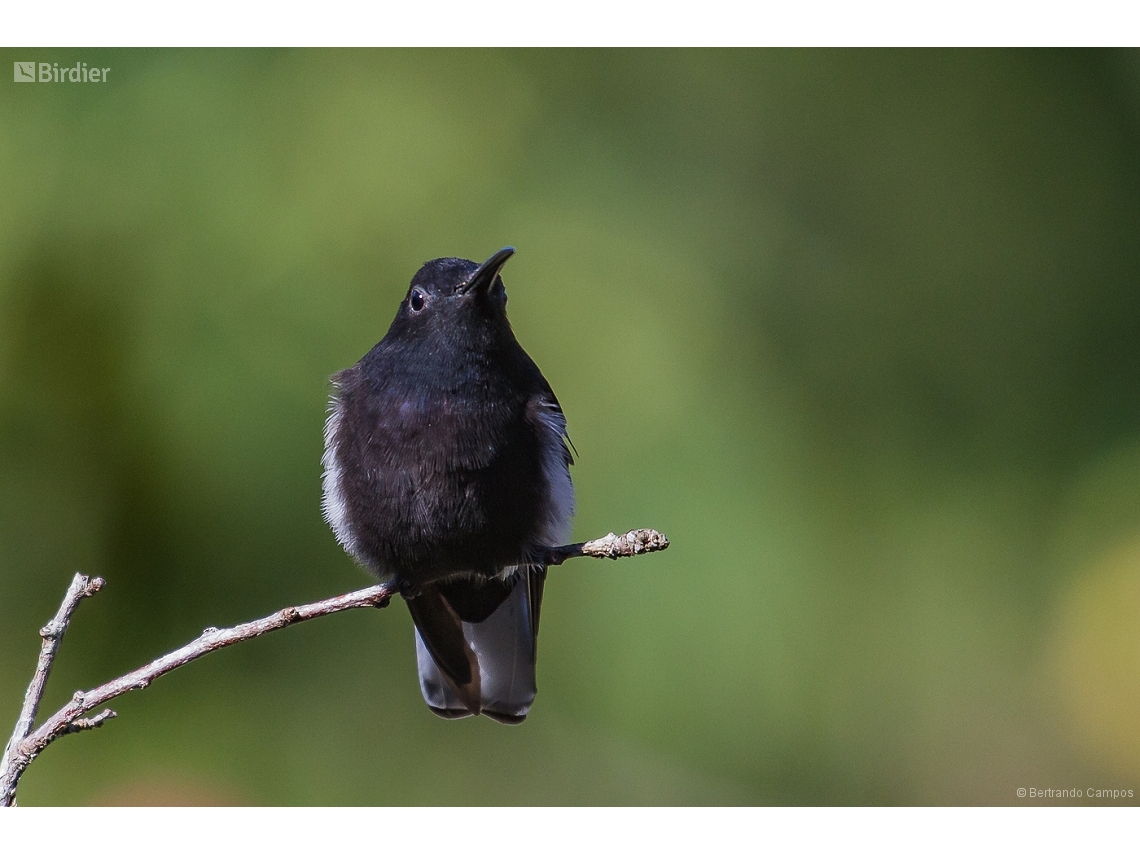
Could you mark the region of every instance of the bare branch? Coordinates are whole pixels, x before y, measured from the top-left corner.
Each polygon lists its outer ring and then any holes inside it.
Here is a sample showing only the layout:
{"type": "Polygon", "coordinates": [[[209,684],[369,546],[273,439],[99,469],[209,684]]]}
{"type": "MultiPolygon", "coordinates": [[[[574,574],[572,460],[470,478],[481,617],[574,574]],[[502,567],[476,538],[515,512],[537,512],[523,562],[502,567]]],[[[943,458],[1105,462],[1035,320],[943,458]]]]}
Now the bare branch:
{"type": "Polygon", "coordinates": [[[12,735],[0,760],[0,806],[9,805],[9,799],[14,799],[14,785],[11,795],[3,785],[10,777],[15,755],[32,728],[60,643],[75,610],[82,599],[92,596],[100,590],[106,582],[98,577],[92,579],[76,573],[54,618],[39,631],[42,641],[41,650],[34,675],[26,691],[23,705],[12,735]]]}
{"type": "Polygon", "coordinates": [[[113,710],[107,709],[90,718],[81,718],[69,723],[62,733],[72,733],[84,730],[96,729],[109,719],[116,718],[118,714],[113,710]]]}
{"type": "Polygon", "coordinates": [[[81,718],[88,712],[132,690],[146,688],[155,679],[218,649],[303,621],[355,608],[385,606],[396,591],[395,584],[374,586],[307,605],[288,607],[263,618],[226,629],[207,628],[197,639],[148,664],[86,692],[76,692],[71,701],[53,715],[38,728],[18,741],[9,749],[8,768],[0,781],[0,807],[12,803],[18,781],[24,770],[52,741],[65,734],[96,728],[115,715],[111,710],[89,719],[81,718]]]}
{"type": "Polygon", "coordinates": [[[651,529],[638,529],[619,536],[611,532],[602,538],[582,543],[550,548],[545,557],[545,563],[549,565],[558,565],[571,558],[583,556],[615,559],[664,550],[669,546],[668,540],[663,534],[651,529]]]}
{"type": "MultiPolygon", "coordinates": [[[[297,623],[351,609],[366,607],[385,607],[399,588],[395,583],[380,584],[310,604],[287,607],[265,617],[226,629],[207,627],[197,639],[137,669],[88,691],[77,692],[69,702],[33,731],[34,720],[54,658],[71,616],[81,599],[99,592],[105,580],[76,575],[56,616],[41,632],[44,640],[39,662],[14,732],[0,764],[0,806],[14,806],[16,789],[21,776],[30,763],[54,740],[66,734],[95,729],[117,715],[109,708],[89,718],[84,717],[87,713],[132,690],[146,688],[155,679],[214,651],[297,623]]],[[[617,536],[612,533],[596,541],[549,548],[544,558],[545,564],[558,565],[571,558],[583,556],[613,559],[666,549],[668,540],[656,531],[644,529],[617,536]]]]}

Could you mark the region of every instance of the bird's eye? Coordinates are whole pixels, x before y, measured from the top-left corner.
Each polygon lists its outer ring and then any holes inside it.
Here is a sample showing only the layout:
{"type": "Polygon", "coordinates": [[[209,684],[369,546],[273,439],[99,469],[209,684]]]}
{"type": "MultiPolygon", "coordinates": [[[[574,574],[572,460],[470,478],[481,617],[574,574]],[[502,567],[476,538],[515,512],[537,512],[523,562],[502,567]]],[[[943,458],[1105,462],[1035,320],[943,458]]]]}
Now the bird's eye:
{"type": "Polygon", "coordinates": [[[419,312],[424,308],[426,301],[424,293],[417,288],[412,290],[409,300],[409,306],[413,312],[419,312]]]}

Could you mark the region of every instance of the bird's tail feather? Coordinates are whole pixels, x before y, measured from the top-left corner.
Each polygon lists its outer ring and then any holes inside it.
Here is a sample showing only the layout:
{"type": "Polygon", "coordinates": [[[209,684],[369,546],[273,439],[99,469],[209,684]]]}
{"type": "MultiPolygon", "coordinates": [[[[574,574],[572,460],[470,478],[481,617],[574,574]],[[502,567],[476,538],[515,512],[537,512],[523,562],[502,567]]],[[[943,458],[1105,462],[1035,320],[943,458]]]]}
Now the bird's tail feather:
{"type": "Polygon", "coordinates": [[[418,663],[422,694],[431,710],[442,717],[455,718],[483,714],[503,723],[522,723],[528,712],[536,694],[535,668],[538,621],[545,567],[522,567],[504,582],[463,581],[424,586],[422,592],[407,601],[416,626],[418,663]]]}

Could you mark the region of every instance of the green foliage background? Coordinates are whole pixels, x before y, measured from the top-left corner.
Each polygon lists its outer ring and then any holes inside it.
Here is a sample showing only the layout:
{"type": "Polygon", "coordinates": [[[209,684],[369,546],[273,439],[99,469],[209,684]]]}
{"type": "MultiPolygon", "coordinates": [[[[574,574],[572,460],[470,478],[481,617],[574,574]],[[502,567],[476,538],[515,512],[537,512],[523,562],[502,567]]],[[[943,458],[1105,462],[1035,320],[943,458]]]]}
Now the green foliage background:
{"type": "Polygon", "coordinates": [[[554,572],[544,604],[538,702],[524,727],[434,719],[418,696],[411,624],[403,606],[321,620],[216,654],[114,704],[122,717],[102,730],[54,744],[23,778],[23,804],[154,803],[329,804],[1017,804],[1016,787],[1140,787],[1140,57],[1131,52],[865,51],[127,51],[2,50],[3,58],[110,67],[106,85],[0,83],[0,721],[14,721],[46,621],[75,571],[106,576],[107,590],[81,607],[50,684],[46,707],[152,658],[201,632],[368,583],[320,520],[320,460],[328,375],[356,361],[384,332],[415,268],[437,255],[483,258],[506,243],[520,250],[505,271],[514,328],[561,398],[577,450],[578,538],[650,524],[671,536],[667,554],[615,564],[576,562],[554,572]]]}

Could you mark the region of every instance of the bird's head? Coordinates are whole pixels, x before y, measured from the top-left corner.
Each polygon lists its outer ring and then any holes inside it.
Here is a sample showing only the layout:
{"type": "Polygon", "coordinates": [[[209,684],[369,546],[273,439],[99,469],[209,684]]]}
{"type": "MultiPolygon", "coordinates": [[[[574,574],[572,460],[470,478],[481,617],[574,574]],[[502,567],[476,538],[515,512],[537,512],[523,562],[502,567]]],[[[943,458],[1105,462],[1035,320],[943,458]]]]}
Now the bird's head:
{"type": "Polygon", "coordinates": [[[506,315],[507,296],[499,271],[515,251],[513,247],[504,247],[481,264],[460,258],[440,258],[427,262],[415,274],[389,331],[403,339],[416,339],[424,342],[448,340],[454,345],[465,339],[486,343],[511,331],[506,315]]]}

